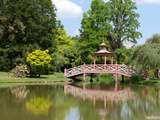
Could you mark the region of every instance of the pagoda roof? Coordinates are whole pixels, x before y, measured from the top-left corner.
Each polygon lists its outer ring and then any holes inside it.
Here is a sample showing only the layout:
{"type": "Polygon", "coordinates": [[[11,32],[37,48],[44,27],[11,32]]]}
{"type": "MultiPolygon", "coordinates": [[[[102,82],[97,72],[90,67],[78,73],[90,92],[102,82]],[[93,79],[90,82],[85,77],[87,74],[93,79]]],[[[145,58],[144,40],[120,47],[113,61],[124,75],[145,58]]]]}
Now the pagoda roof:
{"type": "Polygon", "coordinates": [[[102,49],[94,53],[94,55],[99,56],[104,56],[111,55],[113,53],[111,52],[110,52],[105,49],[102,49]]]}
{"type": "Polygon", "coordinates": [[[107,46],[104,42],[100,44],[100,47],[106,47],[107,46]]]}
{"type": "Polygon", "coordinates": [[[100,50],[94,53],[95,56],[108,56],[112,54],[112,52],[107,51],[106,46],[107,48],[107,46],[104,42],[100,44],[100,50]]]}

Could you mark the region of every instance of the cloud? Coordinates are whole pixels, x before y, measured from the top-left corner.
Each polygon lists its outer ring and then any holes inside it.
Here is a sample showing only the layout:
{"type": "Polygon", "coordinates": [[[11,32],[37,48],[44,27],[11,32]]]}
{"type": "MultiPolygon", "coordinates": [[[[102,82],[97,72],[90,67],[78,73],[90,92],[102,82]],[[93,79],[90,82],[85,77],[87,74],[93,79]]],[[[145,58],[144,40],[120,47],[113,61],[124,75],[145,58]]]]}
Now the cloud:
{"type": "Polygon", "coordinates": [[[52,0],[52,3],[56,6],[57,10],[57,13],[58,17],[63,18],[74,18],[81,17],[83,13],[83,11],[81,7],[77,4],[73,2],[70,0],[52,0]]]}
{"type": "Polygon", "coordinates": [[[160,4],[160,0],[134,0],[139,4],[160,4]]]}

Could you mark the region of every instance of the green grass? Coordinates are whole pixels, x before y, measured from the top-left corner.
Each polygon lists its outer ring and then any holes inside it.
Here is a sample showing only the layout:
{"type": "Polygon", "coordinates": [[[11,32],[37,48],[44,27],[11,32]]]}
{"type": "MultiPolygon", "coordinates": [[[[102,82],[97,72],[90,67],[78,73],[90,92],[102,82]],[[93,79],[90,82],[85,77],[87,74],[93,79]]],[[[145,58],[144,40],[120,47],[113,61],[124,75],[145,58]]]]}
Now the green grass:
{"type": "Polygon", "coordinates": [[[142,80],[144,81],[139,81],[138,84],[147,85],[160,85],[160,80],[142,80]]]}
{"type": "Polygon", "coordinates": [[[17,78],[12,76],[6,72],[0,72],[0,82],[1,86],[3,83],[3,85],[11,83],[14,84],[14,83],[19,84],[25,84],[23,83],[28,84],[32,84],[32,83],[37,84],[46,83],[44,84],[51,83],[63,83],[69,79],[65,78],[63,73],[56,73],[48,75],[43,75],[39,78],[28,78],[30,77],[26,78],[17,78]]]}

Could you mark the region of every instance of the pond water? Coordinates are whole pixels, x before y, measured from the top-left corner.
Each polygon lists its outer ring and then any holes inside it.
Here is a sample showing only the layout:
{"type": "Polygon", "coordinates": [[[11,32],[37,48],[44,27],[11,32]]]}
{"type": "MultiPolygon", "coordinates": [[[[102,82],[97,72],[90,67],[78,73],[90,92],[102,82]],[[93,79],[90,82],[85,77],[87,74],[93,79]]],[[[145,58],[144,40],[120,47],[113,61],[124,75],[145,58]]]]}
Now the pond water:
{"type": "MultiPolygon", "coordinates": [[[[143,120],[148,119],[151,117],[160,117],[160,88],[156,87],[142,86],[137,87],[133,86],[128,87],[133,94],[133,98],[126,101],[116,102],[108,101],[105,107],[102,101],[98,100],[93,105],[93,101],[88,100],[90,99],[83,100],[79,97],[74,96],[72,95],[64,94],[64,87],[55,85],[35,85],[31,86],[21,86],[4,88],[0,88],[0,120],[143,120]]],[[[126,89],[124,87],[120,89],[126,89]]],[[[97,89],[97,87],[94,88],[97,89]]]]}

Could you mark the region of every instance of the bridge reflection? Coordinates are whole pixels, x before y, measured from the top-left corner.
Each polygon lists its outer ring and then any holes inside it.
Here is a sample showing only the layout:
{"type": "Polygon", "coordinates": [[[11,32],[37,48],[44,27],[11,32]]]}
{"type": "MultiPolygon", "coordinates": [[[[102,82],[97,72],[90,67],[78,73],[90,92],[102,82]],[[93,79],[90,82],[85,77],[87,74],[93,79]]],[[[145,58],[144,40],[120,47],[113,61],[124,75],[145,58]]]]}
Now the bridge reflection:
{"type": "Polygon", "coordinates": [[[64,91],[65,95],[72,95],[76,97],[78,97],[84,100],[88,100],[92,101],[95,106],[96,102],[96,101],[100,101],[104,102],[104,108],[106,108],[107,104],[107,102],[116,103],[121,102],[125,102],[129,100],[133,100],[134,98],[134,92],[129,88],[128,88],[121,90],[115,90],[117,91],[113,90],[114,91],[110,90],[98,90],[82,88],[71,85],[64,85],[64,91]]]}

